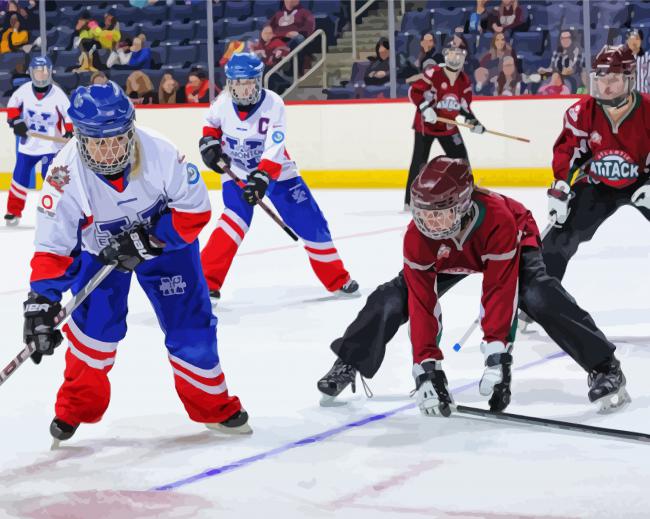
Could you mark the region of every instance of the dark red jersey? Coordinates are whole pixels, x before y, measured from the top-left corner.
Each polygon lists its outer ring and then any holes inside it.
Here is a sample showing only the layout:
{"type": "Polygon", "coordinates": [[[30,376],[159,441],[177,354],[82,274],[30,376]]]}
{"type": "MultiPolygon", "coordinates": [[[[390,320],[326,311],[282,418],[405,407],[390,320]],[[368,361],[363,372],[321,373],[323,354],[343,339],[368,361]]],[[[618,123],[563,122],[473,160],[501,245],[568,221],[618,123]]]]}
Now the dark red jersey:
{"type": "Polygon", "coordinates": [[[434,125],[424,122],[419,106],[426,101],[430,101],[429,106],[433,107],[438,116],[454,120],[458,116],[461,109],[468,112],[472,97],[472,88],[470,78],[461,70],[453,85],[442,67],[435,66],[426,70],[417,81],[413,82],[409,89],[409,98],[417,107],[413,125],[413,129],[421,133],[438,136],[449,135],[459,132],[457,126],[439,122],[434,125]]]}
{"type": "Polygon", "coordinates": [[[482,311],[481,322],[485,341],[513,342],[511,333],[518,303],[518,281],[521,246],[539,246],[539,232],[531,213],[521,203],[496,193],[477,189],[472,196],[472,221],[453,239],[433,240],[423,235],[411,221],[404,239],[404,274],[408,289],[408,301],[411,340],[413,346],[414,362],[419,363],[428,359],[442,360],[443,356],[438,344],[441,328],[441,314],[436,288],[437,273],[483,273],[483,284],[481,300],[482,311]]]}
{"type": "Polygon", "coordinates": [[[554,146],[553,169],[555,178],[570,183],[580,181],[588,181],[594,183],[601,183],[620,190],[648,177],[650,154],[650,96],[634,92],[631,111],[617,123],[613,122],[603,107],[592,97],[580,100],[565,112],[563,129],[554,146]],[[579,171],[580,167],[586,163],[583,170],[579,171]]]}

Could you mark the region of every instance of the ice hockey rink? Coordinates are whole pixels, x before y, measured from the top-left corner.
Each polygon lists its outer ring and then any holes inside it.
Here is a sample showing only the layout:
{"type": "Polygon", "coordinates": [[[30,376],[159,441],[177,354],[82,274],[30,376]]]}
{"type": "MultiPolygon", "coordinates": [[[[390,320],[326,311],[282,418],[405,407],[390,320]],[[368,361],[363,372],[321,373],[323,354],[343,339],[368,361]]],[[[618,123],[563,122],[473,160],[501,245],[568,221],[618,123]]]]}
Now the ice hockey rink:
{"type": "MultiPolygon", "coordinates": [[[[320,407],[316,382],[335,361],[328,345],[345,329],[372,290],[401,270],[403,232],[410,217],[401,210],[402,193],[397,190],[316,190],[316,196],[324,210],[344,262],[361,286],[362,298],[341,299],[326,293],[312,273],[305,253],[259,211],[228,277],[217,312],[220,356],[230,391],[242,398],[255,432],[251,437],[221,437],[188,419],[176,395],[161,333],[150,305],[135,282],[132,286],[127,338],[121,343],[112,375],[112,403],[100,424],[81,426],[72,440],[56,451],[50,451],[49,425],[57,389],[62,381],[64,346],[38,366],[28,362],[0,388],[0,516],[35,519],[275,517],[428,518],[650,518],[650,444],[455,415],[448,419],[422,417],[409,396],[412,387],[410,346],[405,326],[391,343],[381,371],[369,382],[374,398],[345,390],[337,407],[320,407]]],[[[633,208],[623,208],[605,223],[590,243],[583,245],[568,268],[565,285],[616,344],[633,402],[616,414],[599,415],[587,399],[586,374],[538,329],[516,338],[511,412],[650,433],[650,234],[647,222],[633,208]]],[[[480,276],[471,276],[443,298],[445,369],[457,403],[487,408],[476,387],[483,369],[478,330],[458,353],[451,348],[479,313],[480,276]]],[[[3,334],[0,360],[3,366],[22,348],[22,303],[27,292],[36,200],[29,198],[28,213],[19,229],[0,228],[0,316],[3,334]]],[[[542,229],[545,224],[546,196],[542,188],[500,189],[531,207],[542,229]]],[[[223,207],[218,190],[212,192],[213,222],[200,238],[204,243],[223,207]]]]}

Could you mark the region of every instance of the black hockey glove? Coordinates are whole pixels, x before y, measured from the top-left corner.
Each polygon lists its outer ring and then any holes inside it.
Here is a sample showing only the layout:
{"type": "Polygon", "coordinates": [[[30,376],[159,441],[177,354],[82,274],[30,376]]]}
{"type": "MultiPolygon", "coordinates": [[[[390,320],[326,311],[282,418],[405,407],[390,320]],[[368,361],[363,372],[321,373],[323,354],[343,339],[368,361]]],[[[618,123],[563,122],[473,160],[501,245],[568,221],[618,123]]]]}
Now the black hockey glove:
{"type": "Polygon", "coordinates": [[[55,348],[61,344],[63,337],[60,331],[53,329],[57,323],[55,318],[59,314],[61,307],[60,302],[52,302],[47,298],[34,292],[29,292],[27,300],[23,303],[24,309],[24,331],[23,335],[25,344],[33,343],[36,349],[31,356],[34,363],[39,364],[43,355],[52,355],[55,348]]]}
{"type": "Polygon", "coordinates": [[[66,131],[63,136],[63,138],[67,139],[71,139],[74,135],[75,134],[71,131],[66,131]]]}
{"type": "Polygon", "coordinates": [[[28,128],[25,122],[21,119],[15,119],[15,120],[8,122],[12,128],[15,135],[19,137],[28,137],[28,128]]]}
{"type": "Polygon", "coordinates": [[[485,132],[485,128],[484,127],[473,114],[471,114],[465,118],[465,122],[468,124],[473,126],[473,127],[470,131],[474,133],[481,134],[485,132]]]}
{"type": "Polygon", "coordinates": [[[99,258],[101,262],[107,265],[115,264],[118,271],[125,272],[132,272],[138,265],[144,261],[152,259],[162,254],[164,245],[149,234],[147,230],[142,227],[137,227],[132,230],[121,234],[111,239],[110,244],[103,249],[99,254],[99,258]]]}
{"type": "Polygon", "coordinates": [[[257,170],[255,170],[248,176],[246,184],[243,190],[243,197],[246,202],[251,205],[254,205],[265,196],[270,180],[268,175],[264,172],[257,170]]]}
{"type": "Polygon", "coordinates": [[[218,173],[223,174],[224,172],[219,166],[219,161],[222,160],[230,167],[230,159],[223,151],[221,145],[220,140],[211,136],[203,136],[199,142],[199,149],[203,160],[206,166],[218,173]]]}

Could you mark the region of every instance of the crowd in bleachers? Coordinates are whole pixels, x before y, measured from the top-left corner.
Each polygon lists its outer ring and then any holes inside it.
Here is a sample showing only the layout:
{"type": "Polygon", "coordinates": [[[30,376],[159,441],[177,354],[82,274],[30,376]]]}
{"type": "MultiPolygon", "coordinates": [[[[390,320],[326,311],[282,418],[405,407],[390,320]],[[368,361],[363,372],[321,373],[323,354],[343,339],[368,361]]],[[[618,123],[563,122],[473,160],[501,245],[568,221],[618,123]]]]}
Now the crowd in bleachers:
{"type": "MultiPolygon", "coordinates": [[[[405,96],[411,79],[427,67],[444,62],[440,51],[450,38],[462,39],[469,50],[465,66],[477,95],[565,94],[586,92],[587,74],[583,45],[584,27],[582,2],[567,0],[423,0],[409,3],[396,35],[398,96],[405,96]]],[[[123,0],[86,2],[45,0],[47,49],[54,65],[54,80],[68,92],[77,86],[106,77],[131,90],[132,99],[140,103],[168,103],[205,102],[209,96],[206,0],[123,0]]],[[[218,93],[225,83],[223,65],[234,52],[248,51],[258,53],[268,71],[317,29],[324,29],[330,49],[350,26],[350,2],[330,0],[212,0],[214,21],[215,87],[218,93]]],[[[29,79],[24,67],[32,55],[40,53],[38,0],[0,0],[0,107],[17,87],[29,79]]],[[[590,0],[590,45],[596,51],[604,44],[629,41],[639,60],[638,89],[648,92],[644,29],[650,22],[650,1],[590,0]]],[[[391,71],[389,65],[389,40],[383,35],[377,42],[373,57],[353,63],[349,77],[340,86],[326,89],[327,98],[387,97],[391,71]]],[[[269,79],[271,88],[281,93],[289,84],[292,72],[290,63],[269,79]]],[[[318,51],[317,41],[301,54],[299,67],[303,70],[311,66],[311,54],[318,51]]]]}

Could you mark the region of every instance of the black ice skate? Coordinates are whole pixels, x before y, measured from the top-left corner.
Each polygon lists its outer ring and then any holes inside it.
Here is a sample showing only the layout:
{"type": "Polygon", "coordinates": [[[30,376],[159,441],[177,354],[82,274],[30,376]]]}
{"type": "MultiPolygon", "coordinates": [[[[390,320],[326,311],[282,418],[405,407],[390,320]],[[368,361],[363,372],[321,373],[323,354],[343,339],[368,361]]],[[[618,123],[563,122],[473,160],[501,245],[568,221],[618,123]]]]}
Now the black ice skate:
{"type": "Polygon", "coordinates": [[[248,423],[248,415],[246,411],[242,409],[223,422],[215,423],[207,423],[205,424],[208,429],[215,430],[222,433],[229,434],[252,434],[253,430],[248,423]]]}
{"type": "Polygon", "coordinates": [[[615,357],[604,362],[589,372],[588,378],[589,390],[588,395],[590,402],[599,404],[599,412],[603,413],[612,412],[622,407],[631,401],[631,399],[626,389],[626,379],[620,367],[620,363],[615,357]]]}
{"type": "Polygon", "coordinates": [[[359,287],[358,283],[354,279],[350,279],[337,292],[343,295],[357,295],[359,287]]]}
{"type": "Polygon", "coordinates": [[[61,442],[69,439],[73,436],[77,429],[78,425],[74,426],[67,423],[58,418],[55,417],[52,421],[50,425],[50,433],[53,439],[51,450],[55,450],[59,447],[61,442]]]}
{"type": "Polygon", "coordinates": [[[209,295],[211,303],[213,307],[216,307],[220,299],[220,291],[218,290],[209,290],[209,295]]]}
{"type": "Polygon", "coordinates": [[[317,386],[319,390],[323,395],[321,401],[321,405],[326,405],[334,400],[347,386],[351,384],[352,393],[356,393],[356,369],[337,358],[331,369],[318,381],[317,386]]]}
{"type": "Polygon", "coordinates": [[[502,364],[502,374],[503,378],[501,383],[496,384],[493,389],[492,395],[489,401],[490,410],[494,412],[503,412],[509,404],[511,400],[511,391],[510,387],[511,383],[511,361],[502,364]]]}
{"type": "Polygon", "coordinates": [[[10,227],[14,227],[18,225],[20,221],[20,218],[12,214],[8,213],[4,215],[5,224],[10,227]]]}
{"type": "Polygon", "coordinates": [[[436,416],[440,415],[448,418],[455,407],[453,399],[450,394],[447,385],[447,379],[445,374],[441,367],[440,361],[426,361],[420,364],[414,364],[413,369],[413,375],[415,379],[418,405],[423,415],[428,416],[436,416]]]}
{"type": "Polygon", "coordinates": [[[534,322],[526,313],[520,310],[518,314],[518,326],[521,333],[531,333],[530,327],[534,322]]]}

